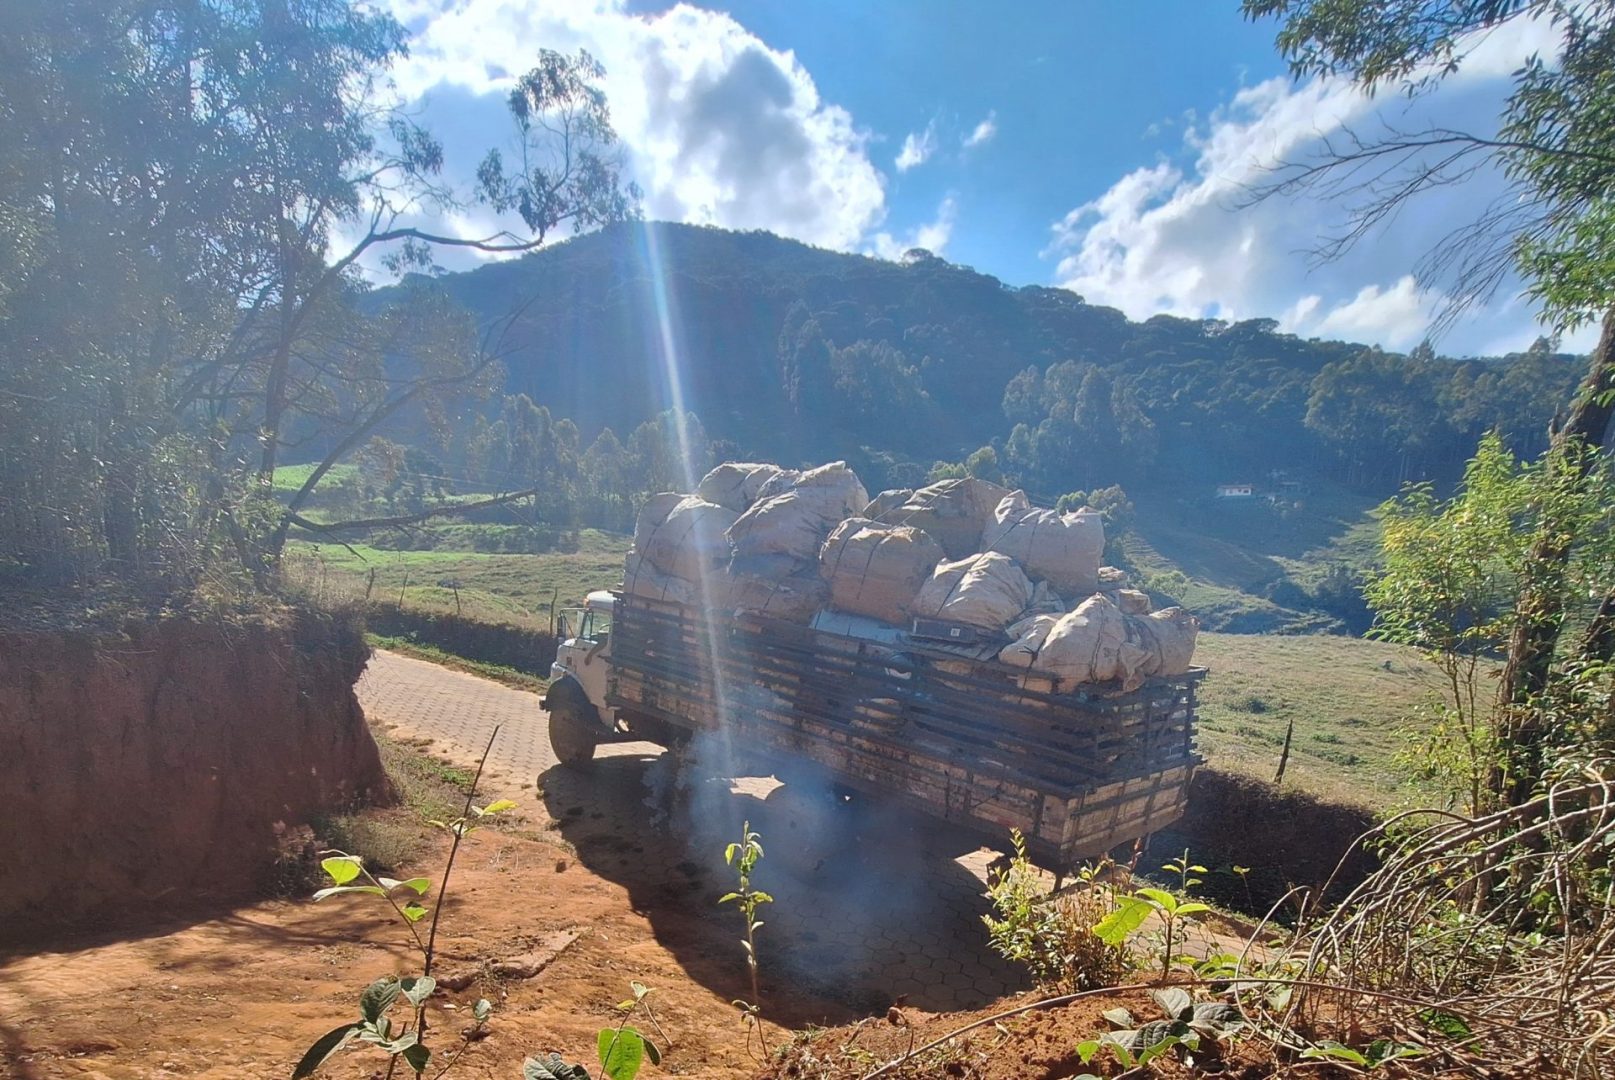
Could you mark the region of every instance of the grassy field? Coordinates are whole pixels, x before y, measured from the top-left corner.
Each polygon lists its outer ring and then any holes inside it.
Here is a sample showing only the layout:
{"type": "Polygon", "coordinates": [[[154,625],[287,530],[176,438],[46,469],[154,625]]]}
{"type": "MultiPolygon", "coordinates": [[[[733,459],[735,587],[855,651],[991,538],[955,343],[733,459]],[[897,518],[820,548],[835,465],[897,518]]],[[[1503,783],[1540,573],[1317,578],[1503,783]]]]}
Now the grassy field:
{"type": "Polygon", "coordinates": [[[1191,499],[1172,493],[1143,491],[1134,496],[1137,514],[1132,532],[1119,541],[1129,563],[1145,574],[1182,573],[1190,584],[1174,594],[1208,626],[1237,633],[1281,632],[1304,633],[1341,628],[1335,617],[1304,609],[1304,598],[1272,600],[1312,588],[1336,566],[1358,572],[1372,564],[1377,554],[1378,524],[1368,516],[1377,500],[1336,489],[1321,487],[1302,496],[1301,505],[1280,510],[1260,500],[1224,503],[1202,496],[1191,499]]]}
{"type": "MultiPolygon", "coordinates": [[[[289,495],[298,491],[317,467],[315,462],[295,465],[281,465],[276,468],[271,488],[277,493],[289,495]]],[[[350,464],[336,464],[322,477],[321,490],[327,485],[333,485],[351,480],[357,473],[357,466],[350,464]]]]}
{"type": "Polygon", "coordinates": [[[1202,688],[1200,714],[1201,750],[1217,766],[1272,780],[1279,760],[1287,726],[1293,718],[1295,728],[1285,782],[1328,797],[1384,807],[1414,795],[1392,760],[1412,717],[1437,689],[1437,672],[1409,648],[1347,637],[1324,635],[1246,635],[1204,633],[1199,640],[1195,662],[1210,669],[1202,688]]]}
{"type": "Polygon", "coordinates": [[[309,593],[329,601],[360,598],[366,594],[420,610],[456,612],[456,589],[443,583],[457,582],[459,611],[470,618],[548,629],[552,597],[558,608],[580,605],[588,591],[618,584],[630,538],[584,529],[579,552],[570,554],[492,554],[458,551],[390,551],[359,544],[349,546],[295,541],[288,548],[289,572],[309,593]]]}
{"type": "MultiPolygon", "coordinates": [[[[1286,782],[1324,796],[1384,807],[1413,796],[1392,760],[1402,741],[1400,733],[1435,689],[1434,671],[1410,649],[1336,635],[1202,633],[1195,661],[1211,670],[1201,695],[1201,746],[1208,759],[1220,767],[1272,779],[1288,723],[1296,722],[1286,782]]],[[[547,630],[552,595],[560,608],[579,605],[587,591],[617,584],[630,538],[586,529],[575,554],[489,554],[461,551],[398,551],[296,541],[291,548],[293,572],[308,590],[329,600],[355,599],[364,595],[422,610],[456,611],[455,591],[443,582],[458,582],[460,612],[471,618],[547,630]]],[[[1291,554],[1258,555],[1234,552],[1228,542],[1204,537],[1191,565],[1229,581],[1232,575],[1283,572],[1282,563],[1311,564],[1304,545],[1318,541],[1311,537],[1292,540],[1291,554]]],[[[1197,581],[1184,601],[1198,613],[1221,602],[1249,612],[1267,603],[1233,587],[1197,581]]],[[[1362,529],[1348,524],[1334,543],[1362,543],[1362,529]]]]}

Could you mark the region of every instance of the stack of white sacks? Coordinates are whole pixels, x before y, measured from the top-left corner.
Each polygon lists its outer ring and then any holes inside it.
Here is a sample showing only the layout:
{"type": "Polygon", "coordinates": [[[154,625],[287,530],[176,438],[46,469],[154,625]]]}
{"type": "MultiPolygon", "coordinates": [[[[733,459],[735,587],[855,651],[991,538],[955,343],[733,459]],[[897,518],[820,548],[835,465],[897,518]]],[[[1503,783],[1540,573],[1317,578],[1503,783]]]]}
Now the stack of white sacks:
{"type": "Polygon", "coordinates": [[[693,495],[658,494],[643,506],[625,568],[624,589],[632,594],[725,612],[749,612],[806,624],[821,610],[841,611],[905,629],[917,618],[961,624],[1004,642],[997,659],[1062,692],[1081,684],[1114,683],[1131,690],[1149,677],[1182,675],[1190,666],[1199,622],[1179,607],[1153,611],[1147,594],[1127,587],[1126,574],[1101,564],[1104,540],[1101,514],[1088,508],[1065,514],[1033,507],[1024,493],[972,478],[943,481],[921,489],[884,491],[873,500],[844,461],[804,472],[765,464],[727,463],[707,474],[693,495]]]}

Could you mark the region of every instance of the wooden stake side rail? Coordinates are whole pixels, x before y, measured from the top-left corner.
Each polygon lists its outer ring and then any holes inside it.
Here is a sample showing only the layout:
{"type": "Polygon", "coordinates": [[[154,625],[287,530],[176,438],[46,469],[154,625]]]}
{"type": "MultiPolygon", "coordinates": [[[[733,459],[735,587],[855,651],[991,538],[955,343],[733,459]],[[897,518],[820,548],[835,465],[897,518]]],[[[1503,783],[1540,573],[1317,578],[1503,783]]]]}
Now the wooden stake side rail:
{"type": "Polygon", "coordinates": [[[1022,688],[1019,669],[907,643],[895,645],[832,634],[760,617],[704,616],[697,610],[619,594],[614,608],[609,706],[689,730],[720,732],[742,751],[778,760],[785,772],[793,761],[820,767],[849,785],[1001,839],[1012,826],[1026,834],[1029,851],[1048,866],[1062,868],[1163,827],[1181,817],[1194,764],[1195,689],[1204,671],[1150,683],[1134,692],[1104,696],[1091,690],[1061,695],[1022,688]]]}

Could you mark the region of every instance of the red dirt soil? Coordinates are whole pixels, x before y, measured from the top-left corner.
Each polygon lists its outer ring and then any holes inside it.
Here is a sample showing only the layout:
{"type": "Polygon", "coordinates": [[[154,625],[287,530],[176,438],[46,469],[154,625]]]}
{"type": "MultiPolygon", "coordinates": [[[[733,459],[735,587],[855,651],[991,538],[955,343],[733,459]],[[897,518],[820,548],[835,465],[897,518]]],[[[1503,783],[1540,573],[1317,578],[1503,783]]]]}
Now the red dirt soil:
{"type": "MultiPolygon", "coordinates": [[[[71,1077],[98,1080],[192,1077],[214,1080],[287,1077],[309,1043],[357,1013],[357,995],[373,978],[419,972],[418,957],[404,948],[407,932],[379,912],[375,897],[335,897],[316,904],[303,900],[263,902],[231,909],[174,912],[168,921],[153,926],[150,903],[132,914],[145,922],[139,930],[81,933],[0,952],[0,1076],[22,1080],[71,1077]]],[[[451,1050],[477,996],[496,1004],[488,1035],[469,1049],[451,1077],[517,1079],[526,1054],[555,1050],[594,1069],[596,1032],[615,1020],[631,979],[650,985],[657,1018],[672,1040],[660,1069],[647,1068],[641,1076],[744,1077],[756,1072],[733,999],[749,995],[735,912],[713,904],[724,882],[693,879],[683,922],[659,914],[657,929],[633,907],[626,889],[583,868],[532,791],[504,792],[521,804],[512,823],[475,833],[461,849],[440,931],[438,975],[480,970],[507,959],[533,967],[556,941],[577,938],[531,978],[481,974],[464,991],[436,994],[427,1011],[441,1035],[430,1042],[442,1053],[451,1050]],[[707,963],[692,975],[684,966],[694,940],[711,941],[707,963]]],[[[796,994],[786,1005],[786,988],[770,986],[765,975],[764,996],[781,1004],[767,1013],[770,1043],[787,1038],[783,1027],[852,1019],[848,1006],[796,994]]],[[[379,1052],[358,1047],[339,1053],[319,1075],[337,1080],[378,1076],[379,1052]]],[[[447,840],[434,833],[434,850],[412,863],[408,871],[439,879],[447,840]]],[[[409,828],[419,824],[402,809],[374,812],[409,828]]]]}

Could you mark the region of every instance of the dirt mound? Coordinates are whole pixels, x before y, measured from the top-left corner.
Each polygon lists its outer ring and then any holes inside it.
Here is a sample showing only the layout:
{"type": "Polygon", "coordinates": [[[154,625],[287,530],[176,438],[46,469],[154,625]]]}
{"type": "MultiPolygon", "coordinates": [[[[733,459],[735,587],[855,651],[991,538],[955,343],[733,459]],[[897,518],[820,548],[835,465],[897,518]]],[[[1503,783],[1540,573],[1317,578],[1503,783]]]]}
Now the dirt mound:
{"type": "Polygon", "coordinates": [[[203,624],[177,618],[127,623],[122,631],[0,632],[0,790],[6,793],[4,815],[18,827],[0,830],[0,864],[34,869],[13,876],[0,900],[0,937],[23,938],[40,925],[82,921],[96,914],[135,911],[163,896],[239,897],[255,892],[276,857],[278,837],[313,817],[387,795],[388,784],[352,687],[369,653],[356,626],[320,615],[285,613],[253,623],[203,624]]]}
{"type": "MultiPolygon", "coordinates": [[[[908,1062],[884,1075],[893,1080],[914,1080],[921,1077],[955,1077],[964,1080],[1068,1080],[1079,1075],[1116,1076],[1126,1071],[1108,1054],[1083,1064],[1076,1046],[1114,1028],[1102,1013],[1121,1006],[1137,1017],[1153,1017],[1160,1013],[1144,986],[1101,993],[1052,1008],[1030,1010],[996,1020],[991,1019],[1040,1000],[1034,991],[978,1011],[933,1014],[896,1005],[883,1016],[836,1028],[811,1030],[797,1037],[775,1062],[756,1075],[756,1080],[861,1080],[875,1067],[918,1050],[908,1062]],[[978,1021],[980,1025],[931,1050],[920,1049],[978,1021]]],[[[1274,1060],[1269,1049],[1249,1040],[1219,1047],[1207,1043],[1195,1069],[1169,1055],[1155,1059],[1148,1074],[1157,1078],[1218,1074],[1247,1078],[1289,1075],[1284,1064],[1274,1060]]],[[[1312,1076],[1341,1075],[1327,1067],[1313,1066],[1312,1076]]]]}

